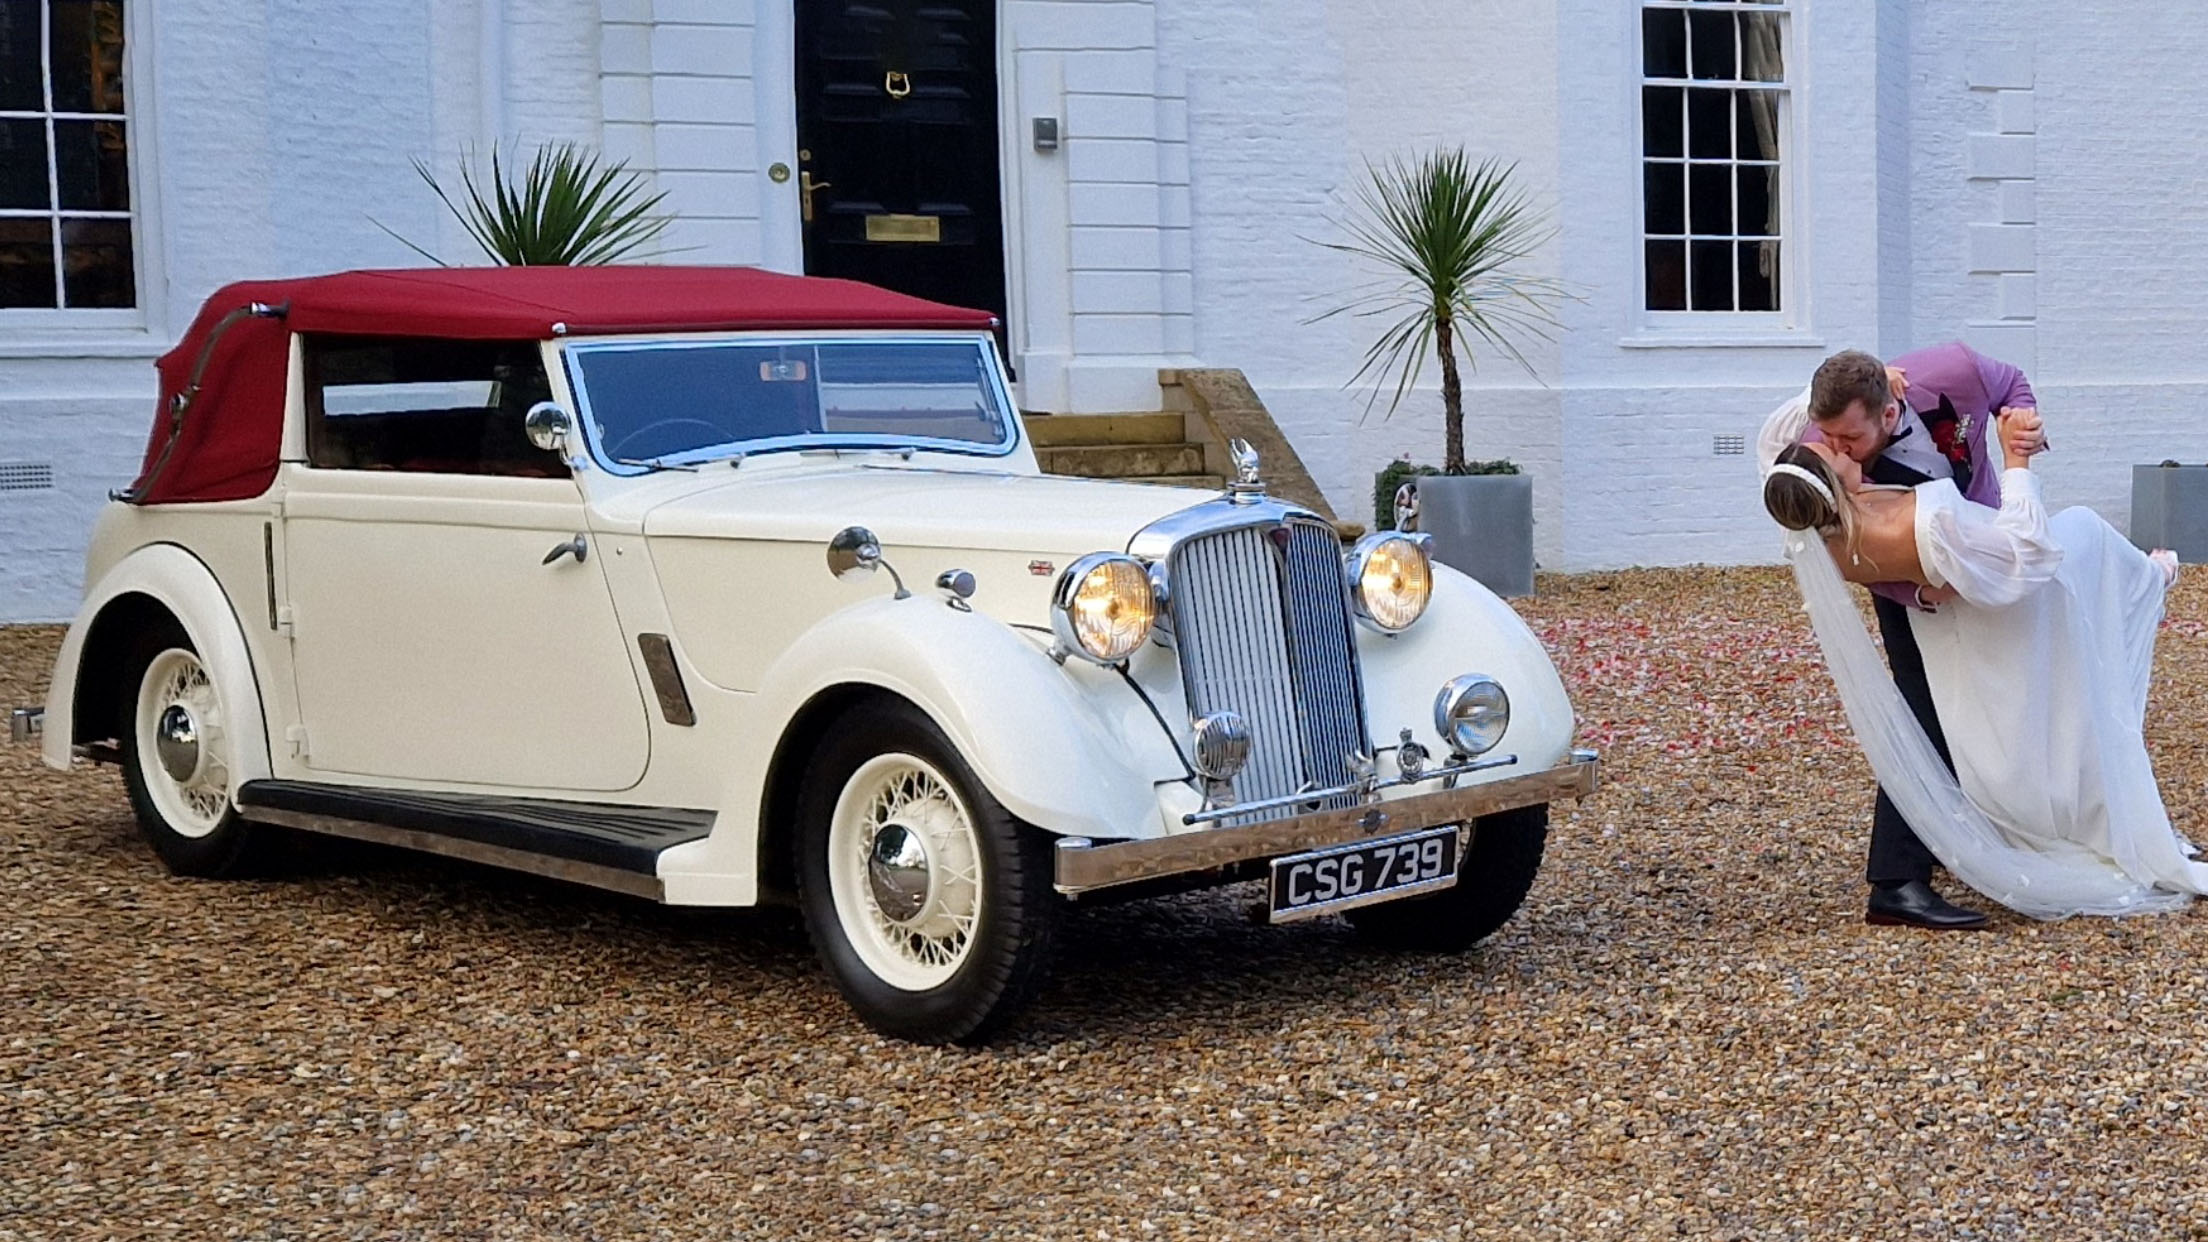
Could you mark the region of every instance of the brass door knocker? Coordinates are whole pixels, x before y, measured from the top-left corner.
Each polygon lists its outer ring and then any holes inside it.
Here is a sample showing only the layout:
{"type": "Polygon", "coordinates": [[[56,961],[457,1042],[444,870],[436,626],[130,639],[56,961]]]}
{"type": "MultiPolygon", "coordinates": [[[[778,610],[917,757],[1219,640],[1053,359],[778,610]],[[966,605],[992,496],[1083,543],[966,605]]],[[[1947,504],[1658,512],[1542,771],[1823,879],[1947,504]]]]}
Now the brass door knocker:
{"type": "Polygon", "coordinates": [[[884,89],[892,98],[903,99],[911,95],[911,85],[909,77],[905,72],[892,70],[885,73],[884,89]]]}

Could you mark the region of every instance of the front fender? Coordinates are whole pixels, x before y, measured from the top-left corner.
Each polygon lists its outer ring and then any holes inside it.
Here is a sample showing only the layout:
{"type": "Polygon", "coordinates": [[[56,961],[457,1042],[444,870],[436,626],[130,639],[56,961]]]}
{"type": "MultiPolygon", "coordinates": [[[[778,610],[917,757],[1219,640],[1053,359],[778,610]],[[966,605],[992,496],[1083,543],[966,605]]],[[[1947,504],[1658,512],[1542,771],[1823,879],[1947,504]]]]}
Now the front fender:
{"type": "Polygon", "coordinates": [[[266,720],[254,666],[238,618],[213,573],[203,562],[178,545],[162,543],[143,546],[116,563],[90,588],[63,640],[48,692],[41,758],[49,767],[68,769],[75,735],[74,706],[86,641],[100,617],[117,600],[133,594],[151,598],[177,619],[206,666],[224,710],[225,728],[235,741],[229,792],[233,799],[242,782],[271,776],[266,720]]]}
{"type": "Polygon", "coordinates": [[[1576,726],[1568,694],[1549,654],[1514,609],[1471,578],[1437,562],[1433,597],[1426,615],[1405,633],[1389,637],[1358,627],[1367,701],[1367,718],[1376,747],[1394,747],[1403,728],[1438,757],[1450,749],[1433,726],[1435,696],[1446,681],[1463,673],[1483,673],[1498,679],[1511,699],[1511,721],[1494,754],[1518,754],[1519,765],[1468,776],[1466,783],[1543,770],[1564,760],[1576,726]]]}
{"type": "Polygon", "coordinates": [[[1139,698],[1116,673],[1072,659],[1061,667],[1035,642],[987,615],[951,608],[938,598],[915,596],[904,600],[874,599],[841,609],[810,629],[768,668],[747,714],[756,723],[731,758],[731,770],[708,838],[664,852],[659,871],[670,903],[755,901],[763,833],[762,806],[772,760],[791,721],[822,693],[853,686],[871,686],[914,702],[941,728],[990,794],[1018,818],[1054,833],[1111,839],[1161,832],[1154,785],[1186,773],[1176,748],[1139,698]]]}

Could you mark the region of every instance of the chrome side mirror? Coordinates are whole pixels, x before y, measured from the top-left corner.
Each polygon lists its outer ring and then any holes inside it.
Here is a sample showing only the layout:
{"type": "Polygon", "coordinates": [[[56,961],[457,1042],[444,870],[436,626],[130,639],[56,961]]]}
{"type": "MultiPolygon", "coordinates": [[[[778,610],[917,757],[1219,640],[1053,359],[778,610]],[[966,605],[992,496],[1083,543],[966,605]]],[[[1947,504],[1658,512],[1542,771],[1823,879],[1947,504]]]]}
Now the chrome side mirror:
{"type": "Polygon", "coordinates": [[[830,572],[839,579],[884,568],[888,569],[896,586],[895,599],[909,598],[910,593],[893,567],[888,566],[883,556],[879,540],[872,531],[860,526],[851,526],[843,529],[831,538],[826,551],[826,560],[830,572]]]}
{"type": "Polygon", "coordinates": [[[874,533],[864,527],[852,526],[839,531],[830,541],[827,548],[827,564],[832,574],[841,579],[857,573],[871,573],[882,565],[882,554],[879,542],[874,533]]]}
{"type": "Polygon", "coordinates": [[[549,401],[541,401],[531,406],[525,415],[524,428],[528,439],[537,449],[564,455],[573,427],[571,416],[559,404],[549,401]]]}

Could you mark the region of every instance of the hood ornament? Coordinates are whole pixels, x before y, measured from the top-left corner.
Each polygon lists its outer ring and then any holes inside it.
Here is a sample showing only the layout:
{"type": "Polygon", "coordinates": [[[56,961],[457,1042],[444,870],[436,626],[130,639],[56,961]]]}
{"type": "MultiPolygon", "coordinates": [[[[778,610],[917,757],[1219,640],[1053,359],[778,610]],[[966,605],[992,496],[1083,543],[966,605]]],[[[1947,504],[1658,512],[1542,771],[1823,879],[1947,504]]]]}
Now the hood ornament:
{"type": "Polygon", "coordinates": [[[1234,478],[1228,485],[1229,498],[1238,503],[1249,503],[1265,496],[1265,487],[1260,476],[1260,459],[1257,450],[1245,440],[1237,438],[1229,441],[1228,451],[1234,470],[1234,478]]]}

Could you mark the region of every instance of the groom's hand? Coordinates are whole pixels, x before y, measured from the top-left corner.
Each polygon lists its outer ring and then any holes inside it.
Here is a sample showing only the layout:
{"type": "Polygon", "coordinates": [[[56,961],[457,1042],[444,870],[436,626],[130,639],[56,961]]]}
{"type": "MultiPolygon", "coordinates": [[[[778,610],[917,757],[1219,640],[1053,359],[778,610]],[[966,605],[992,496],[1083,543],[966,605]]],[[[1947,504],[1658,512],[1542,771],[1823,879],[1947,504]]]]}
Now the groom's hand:
{"type": "Polygon", "coordinates": [[[2028,457],[2046,450],[2042,419],[2035,407],[2002,407],[1999,413],[1999,420],[2010,429],[2014,448],[2022,455],[2028,457]]]}

